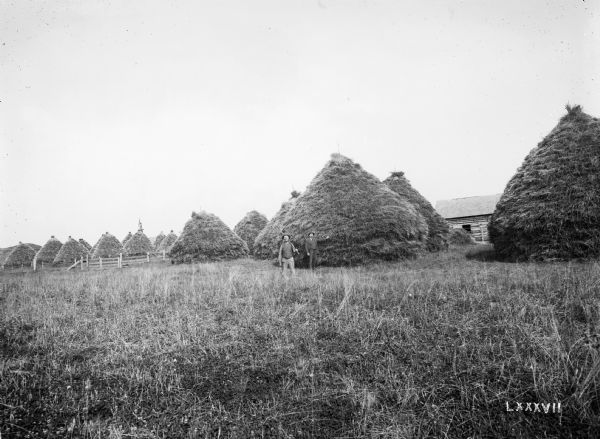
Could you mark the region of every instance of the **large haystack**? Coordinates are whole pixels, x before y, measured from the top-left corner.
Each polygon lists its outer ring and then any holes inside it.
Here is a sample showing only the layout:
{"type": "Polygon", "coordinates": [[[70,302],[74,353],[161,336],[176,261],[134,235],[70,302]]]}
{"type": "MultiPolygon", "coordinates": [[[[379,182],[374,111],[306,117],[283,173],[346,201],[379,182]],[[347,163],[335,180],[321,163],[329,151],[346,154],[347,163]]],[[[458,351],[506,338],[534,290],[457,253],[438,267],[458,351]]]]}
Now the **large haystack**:
{"type": "Polygon", "coordinates": [[[35,258],[37,263],[41,263],[52,264],[56,256],[62,247],[62,243],[57,239],[53,236],[52,236],[36,254],[35,258]]]}
{"type": "Polygon", "coordinates": [[[79,259],[83,256],[86,256],[88,253],[87,249],[77,240],[73,239],[69,236],[68,240],[64,243],[52,262],[57,265],[62,264],[70,264],[79,259]]]}
{"type": "Polygon", "coordinates": [[[422,196],[418,191],[413,188],[403,172],[392,172],[392,174],[383,182],[396,193],[405,198],[415,206],[417,210],[427,221],[428,229],[426,248],[430,251],[439,251],[448,248],[448,240],[449,228],[448,224],[436,211],[429,201],[422,196]]]}
{"type": "Polygon", "coordinates": [[[3,267],[13,267],[30,266],[36,254],[36,250],[35,250],[27,244],[24,244],[20,242],[17,246],[13,247],[6,257],[3,263],[3,267]]]}
{"type": "MultiPolygon", "coordinates": [[[[290,235],[299,250],[303,253],[305,237],[312,231],[316,232],[317,238],[330,237],[320,244],[319,255],[323,264],[332,265],[357,264],[380,260],[395,260],[415,256],[424,248],[428,230],[426,221],[413,205],[350,159],[334,153],[331,159],[289,209],[282,223],[282,231],[290,235]]],[[[276,253],[280,240],[271,249],[272,254],[276,253]]]]}
{"type": "Polygon", "coordinates": [[[282,235],[284,233],[283,224],[287,214],[296,201],[300,194],[294,190],[290,199],[282,204],[280,209],[261,231],[255,239],[253,246],[253,255],[258,258],[267,259],[277,257],[282,235]]]}
{"type": "Polygon", "coordinates": [[[556,127],[530,152],[517,172],[508,183],[492,217],[489,228],[491,240],[499,257],[510,260],[564,260],[576,258],[596,258],[600,256],[600,120],[584,113],[579,106],[572,108],[567,106],[568,114],[562,117],[556,127]]]}
{"type": "Polygon", "coordinates": [[[254,241],[260,232],[264,229],[268,222],[266,216],[254,210],[247,213],[244,217],[234,228],[234,232],[245,241],[251,253],[253,252],[254,241]]]}
{"type": "Polygon", "coordinates": [[[124,247],[125,245],[129,239],[133,236],[131,232],[128,232],[128,233],[123,239],[121,242],[121,243],[124,247]]]}
{"type": "Polygon", "coordinates": [[[163,238],[157,248],[157,251],[161,252],[164,251],[168,254],[170,252],[173,245],[176,241],[178,237],[171,229],[170,233],[163,238]]]}
{"type": "Polygon", "coordinates": [[[85,251],[91,252],[92,247],[85,239],[81,238],[77,241],[87,250],[85,251]]]}
{"type": "Polygon", "coordinates": [[[153,248],[158,250],[160,244],[165,237],[165,235],[162,231],[152,240],[151,240],[153,244],[153,248]]]}
{"type": "Polygon", "coordinates": [[[122,246],[119,240],[114,236],[107,232],[101,236],[96,245],[92,255],[93,258],[98,258],[117,257],[122,251],[122,246]]]}
{"type": "Polygon", "coordinates": [[[170,253],[175,262],[209,261],[233,259],[243,257],[248,255],[249,251],[245,242],[222,222],[218,217],[212,214],[205,212],[196,213],[194,212],[191,219],[185,225],[183,231],[172,247],[170,253]]]}
{"type": "Polygon", "coordinates": [[[147,236],[143,233],[144,232],[140,230],[137,232],[128,239],[123,247],[123,253],[129,256],[141,255],[145,255],[153,250],[151,242],[147,236]]]}

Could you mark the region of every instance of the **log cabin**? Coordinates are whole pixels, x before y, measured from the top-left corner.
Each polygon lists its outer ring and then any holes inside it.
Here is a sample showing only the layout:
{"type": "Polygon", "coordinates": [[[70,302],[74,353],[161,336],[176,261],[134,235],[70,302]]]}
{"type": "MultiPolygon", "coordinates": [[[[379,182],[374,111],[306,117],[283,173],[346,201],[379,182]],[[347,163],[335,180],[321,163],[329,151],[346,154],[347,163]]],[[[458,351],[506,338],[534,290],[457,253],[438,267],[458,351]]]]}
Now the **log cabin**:
{"type": "Polygon", "coordinates": [[[488,227],[489,221],[502,194],[496,194],[492,195],[477,196],[444,200],[440,200],[436,202],[436,210],[449,224],[451,228],[462,228],[471,234],[477,242],[485,243],[489,242],[488,227]]]}

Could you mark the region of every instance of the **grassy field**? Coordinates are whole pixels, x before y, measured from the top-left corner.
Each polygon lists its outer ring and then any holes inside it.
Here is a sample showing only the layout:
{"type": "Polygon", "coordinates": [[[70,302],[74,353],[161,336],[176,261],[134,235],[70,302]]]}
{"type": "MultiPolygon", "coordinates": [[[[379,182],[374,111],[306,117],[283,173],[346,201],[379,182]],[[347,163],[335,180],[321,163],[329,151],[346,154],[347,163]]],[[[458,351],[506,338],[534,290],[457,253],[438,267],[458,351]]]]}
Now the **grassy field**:
{"type": "Polygon", "coordinates": [[[157,265],[120,270],[15,274],[0,276],[0,437],[87,437],[91,438],[318,437],[598,437],[600,433],[600,341],[598,337],[600,314],[600,264],[506,264],[466,259],[462,249],[410,261],[359,268],[321,269],[316,277],[304,270],[287,282],[270,263],[247,260],[226,263],[176,266],[157,265]],[[514,411],[519,403],[561,403],[561,412],[514,411]]]}

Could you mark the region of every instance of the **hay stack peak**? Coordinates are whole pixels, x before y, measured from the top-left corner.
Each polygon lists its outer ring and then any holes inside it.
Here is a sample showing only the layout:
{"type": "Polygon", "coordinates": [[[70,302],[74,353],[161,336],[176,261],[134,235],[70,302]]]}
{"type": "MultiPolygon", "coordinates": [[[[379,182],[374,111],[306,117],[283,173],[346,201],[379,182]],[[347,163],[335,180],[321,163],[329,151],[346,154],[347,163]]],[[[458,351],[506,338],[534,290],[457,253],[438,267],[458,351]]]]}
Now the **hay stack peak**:
{"type": "Polygon", "coordinates": [[[36,254],[35,258],[38,263],[44,263],[51,264],[62,247],[62,243],[52,235],[50,239],[46,242],[36,254]]]}
{"type": "Polygon", "coordinates": [[[172,258],[177,262],[210,261],[233,259],[243,257],[248,255],[248,248],[245,242],[223,223],[216,215],[202,211],[198,213],[193,211],[191,219],[187,221],[182,232],[173,245],[170,252],[172,258]]]}
{"type": "Polygon", "coordinates": [[[122,251],[122,246],[120,241],[114,236],[106,231],[101,237],[96,244],[92,256],[94,258],[98,258],[117,257],[122,251]]]}
{"type": "MultiPolygon", "coordinates": [[[[340,154],[332,154],[331,159],[312,181],[305,191],[292,203],[281,224],[282,232],[290,235],[293,242],[302,250],[307,234],[314,231],[318,239],[328,237],[320,246],[320,255],[324,264],[333,265],[357,264],[380,260],[394,260],[415,256],[423,249],[428,230],[426,221],[411,203],[393,191],[371,174],[362,169],[360,165],[340,154]]],[[[278,242],[270,249],[274,254],[277,250],[278,242]]],[[[257,239],[256,244],[264,244],[257,239]]]]}
{"type": "Polygon", "coordinates": [[[133,236],[131,232],[129,231],[126,236],[125,236],[121,242],[124,247],[125,245],[129,239],[133,236]]]}
{"type": "Polygon", "coordinates": [[[3,263],[3,267],[9,267],[30,266],[36,254],[36,250],[35,250],[27,244],[19,242],[19,244],[11,249],[3,263]]]}
{"type": "Polygon", "coordinates": [[[88,253],[84,246],[78,241],[69,236],[67,240],[56,255],[53,261],[54,264],[69,264],[80,258],[88,253]]]}
{"type": "Polygon", "coordinates": [[[384,182],[388,187],[398,194],[406,199],[416,207],[418,212],[427,220],[428,230],[427,242],[426,246],[428,251],[439,251],[448,248],[448,241],[449,227],[447,223],[436,211],[429,201],[422,196],[418,191],[413,188],[403,172],[393,172],[384,182]]]}
{"type": "Polygon", "coordinates": [[[130,256],[141,255],[146,255],[147,253],[152,251],[152,245],[150,239],[144,234],[142,230],[139,230],[127,240],[123,247],[123,251],[126,255],[130,256]]]}
{"type": "Polygon", "coordinates": [[[492,217],[489,229],[491,240],[499,257],[510,260],[565,260],[577,258],[596,258],[600,256],[600,151],[600,120],[584,113],[580,106],[567,107],[567,114],[562,117],[556,127],[528,154],[523,163],[508,183],[492,217]]]}
{"type": "Polygon", "coordinates": [[[268,222],[266,216],[254,210],[252,210],[245,215],[234,228],[234,232],[245,241],[252,254],[254,242],[259,233],[264,229],[268,222]]]}

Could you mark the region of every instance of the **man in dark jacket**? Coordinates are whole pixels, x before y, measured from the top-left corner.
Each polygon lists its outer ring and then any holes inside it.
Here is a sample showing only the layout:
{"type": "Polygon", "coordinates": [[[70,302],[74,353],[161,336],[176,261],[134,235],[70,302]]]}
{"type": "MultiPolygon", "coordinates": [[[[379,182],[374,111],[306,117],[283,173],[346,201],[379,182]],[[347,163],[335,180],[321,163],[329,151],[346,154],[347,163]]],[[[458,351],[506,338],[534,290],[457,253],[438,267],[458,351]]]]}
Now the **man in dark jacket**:
{"type": "Polygon", "coordinates": [[[294,253],[298,253],[298,251],[290,241],[289,235],[283,235],[283,241],[280,247],[278,261],[279,259],[279,264],[282,268],[282,273],[285,277],[285,272],[286,266],[289,266],[291,270],[293,276],[295,276],[294,258],[294,253]]]}
{"type": "MultiPolygon", "coordinates": [[[[310,232],[305,242],[305,248],[306,252],[309,257],[309,265],[311,270],[314,270],[318,262],[317,257],[318,259],[318,242],[313,232],[310,232]]],[[[322,239],[325,240],[329,238],[329,236],[322,239]]]]}

